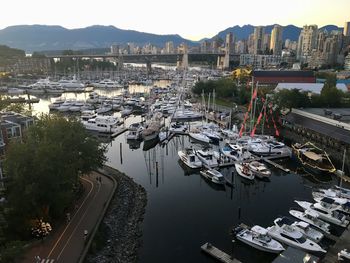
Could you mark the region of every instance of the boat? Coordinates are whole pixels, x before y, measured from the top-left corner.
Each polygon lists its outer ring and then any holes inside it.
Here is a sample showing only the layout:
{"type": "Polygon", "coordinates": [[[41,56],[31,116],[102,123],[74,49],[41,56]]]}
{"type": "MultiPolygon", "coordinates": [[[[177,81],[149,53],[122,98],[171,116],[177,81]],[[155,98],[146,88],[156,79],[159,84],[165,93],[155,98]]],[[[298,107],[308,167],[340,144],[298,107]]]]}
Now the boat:
{"type": "Polygon", "coordinates": [[[152,121],[148,126],[147,128],[143,130],[142,135],[143,140],[145,141],[149,141],[153,140],[157,138],[158,140],[159,136],[160,128],[159,122],[155,121],[152,121]]]}
{"type": "Polygon", "coordinates": [[[172,133],[178,134],[182,134],[186,132],[188,127],[185,124],[177,122],[172,124],[171,123],[169,130],[172,133]]]}
{"type": "Polygon", "coordinates": [[[81,92],[85,91],[85,86],[81,81],[77,79],[75,75],[74,74],[73,79],[68,80],[66,79],[62,79],[58,81],[58,83],[65,91],[70,92],[81,92]]]}
{"type": "Polygon", "coordinates": [[[330,174],[335,173],[336,169],[330,159],[326,152],[317,147],[313,143],[308,142],[302,145],[298,143],[292,145],[293,151],[295,155],[298,160],[305,168],[313,173],[320,174],[330,174]]]}
{"type": "Polygon", "coordinates": [[[238,174],[239,175],[244,178],[250,180],[254,180],[255,176],[254,175],[249,168],[247,163],[241,163],[243,164],[237,163],[235,163],[235,168],[238,174]]]}
{"type": "Polygon", "coordinates": [[[319,252],[326,253],[326,250],[325,250],[319,245],[315,242],[309,239],[304,237],[303,233],[297,230],[286,225],[278,226],[280,225],[273,225],[275,226],[268,227],[267,230],[269,235],[273,238],[289,246],[297,248],[311,252],[319,252]]]}
{"type": "Polygon", "coordinates": [[[129,130],[128,134],[126,136],[127,140],[140,140],[142,137],[142,130],[129,130]]]}
{"type": "Polygon", "coordinates": [[[250,229],[245,227],[238,227],[233,231],[236,238],[242,242],[259,250],[266,252],[274,253],[278,254],[284,250],[285,250],[281,243],[280,243],[274,239],[269,236],[268,233],[267,229],[257,225],[256,225],[251,228],[250,229]]]}
{"type": "Polygon", "coordinates": [[[100,114],[106,113],[112,111],[112,105],[108,104],[106,104],[106,103],[102,105],[98,108],[96,110],[97,113],[100,114]]]}
{"type": "Polygon", "coordinates": [[[342,227],[346,227],[349,223],[349,222],[344,214],[338,211],[333,210],[325,211],[327,210],[323,209],[319,203],[312,204],[312,203],[305,201],[296,201],[298,200],[294,201],[301,207],[305,210],[310,210],[318,214],[320,218],[326,221],[331,223],[342,227]]]}
{"type": "Polygon", "coordinates": [[[205,143],[210,143],[211,141],[207,136],[201,133],[198,133],[190,132],[189,135],[191,138],[197,141],[205,143]]]}
{"type": "Polygon", "coordinates": [[[346,249],[342,249],[339,253],[338,251],[337,257],[338,255],[338,262],[344,261],[345,262],[350,262],[350,251],[345,248],[346,249]]]}
{"type": "Polygon", "coordinates": [[[195,150],[192,148],[186,148],[186,149],[179,151],[178,150],[178,155],[183,163],[190,168],[193,169],[201,168],[202,167],[202,163],[199,159],[197,155],[195,154],[195,150]]]}
{"type": "Polygon", "coordinates": [[[316,242],[317,243],[321,241],[323,239],[324,235],[320,232],[310,227],[310,224],[307,223],[302,221],[295,221],[290,218],[286,217],[282,217],[274,220],[274,224],[280,226],[281,228],[284,224],[286,227],[286,229],[290,228],[292,232],[294,230],[292,229],[299,231],[306,237],[316,242]]]}
{"type": "Polygon", "coordinates": [[[203,168],[200,172],[201,175],[206,178],[212,182],[216,184],[225,184],[226,181],[225,180],[223,175],[218,171],[214,169],[203,168]]]}
{"type": "Polygon", "coordinates": [[[197,149],[196,154],[198,157],[202,162],[204,166],[214,168],[218,166],[218,161],[215,157],[214,152],[210,150],[198,150],[197,149]]]}
{"type": "Polygon", "coordinates": [[[271,172],[267,167],[266,165],[260,162],[256,161],[251,161],[248,166],[249,168],[255,176],[261,179],[265,178],[269,178],[271,176],[271,172]]]}
{"type": "Polygon", "coordinates": [[[93,83],[91,85],[96,88],[121,88],[121,86],[118,82],[110,80],[111,79],[104,79],[99,82],[93,83]]]}
{"type": "Polygon", "coordinates": [[[322,192],[325,196],[326,197],[336,197],[350,199],[350,192],[338,188],[332,189],[334,188],[331,188],[327,189],[319,189],[319,192],[322,192]]]}
{"type": "Polygon", "coordinates": [[[80,116],[81,121],[88,121],[90,119],[97,117],[97,115],[95,111],[93,110],[86,110],[81,112],[81,118],[80,116]]]}
{"type": "Polygon", "coordinates": [[[221,153],[234,161],[243,161],[247,160],[251,158],[251,154],[246,149],[246,148],[240,145],[236,144],[232,144],[226,143],[224,147],[220,149],[221,153]]]}
{"type": "Polygon", "coordinates": [[[318,213],[315,212],[310,210],[306,210],[303,212],[296,210],[291,209],[289,212],[291,215],[298,219],[308,223],[313,226],[322,231],[325,233],[330,234],[330,224],[320,219],[318,213]]]}
{"type": "Polygon", "coordinates": [[[118,126],[122,123],[118,118],[111,116],[99,116],[99,115],[94,118],[92,118],[87,121],[82,121],[83,124],[86,129],[103,133],[114,133],[118,131],[118,126]]]}
{"type": "Polygon", "coordinates": [[[322,197],[324,196],[317,194],[320,192],[312,192],[313,198],[316,202],[321,204],[329,209],[334,210],[338,210],[344,213],[349,214],[350,214],[350,200],[346,198],[330,197],[322,197]]]}
{"type": "Polygon", "coordinates": [[[132,113],[133,109],[132,107],[128,106],[124,107],[123,108],[120,113],[121,113],[121,117],[125,117],[130,115],[132,113]]]}
{"type": "Polygon", "coordinates": [[[269,140],[265,141],[265,140],[258,141],[259,139],[260,138],[256,138],[256,140],[252,140],[248,141],[248,150],[252,153],[259,156],[280,156],[284,157],[291,156],[291,152],[290,150],[284,143],[273,140],[269,140]]]}

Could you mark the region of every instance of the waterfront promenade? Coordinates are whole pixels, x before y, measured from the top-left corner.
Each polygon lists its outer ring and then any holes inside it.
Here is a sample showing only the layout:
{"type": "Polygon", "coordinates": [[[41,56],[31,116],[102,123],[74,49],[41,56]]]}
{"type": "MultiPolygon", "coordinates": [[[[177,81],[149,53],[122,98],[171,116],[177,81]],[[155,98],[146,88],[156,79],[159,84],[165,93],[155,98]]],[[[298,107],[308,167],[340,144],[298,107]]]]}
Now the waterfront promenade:
{"type": "Polygon", "coordinates": [[[83,251],[97,223],[99,223],[109,199],[114,192],[116,182],[110,178],[103,175],[97,172],[92,172],[91,174],[81,177],[81,181],[85,189],[84,195],[78,200],[70,214],[70,220],[57,227],[51,234],[42,241],[38,241],[30,247],[20,262],[24,263],[41,262],[48,262],[52,263],[57,262],[78,262],[83,251]],[[87,237],[84,237],[84,232],[85,230],[89,231],[87,237]],[[101,178],[101,183],[96,179],[99,177],[101,178]],[[35,258],[39,257],[41,258],[36,260],[35,258]]]}

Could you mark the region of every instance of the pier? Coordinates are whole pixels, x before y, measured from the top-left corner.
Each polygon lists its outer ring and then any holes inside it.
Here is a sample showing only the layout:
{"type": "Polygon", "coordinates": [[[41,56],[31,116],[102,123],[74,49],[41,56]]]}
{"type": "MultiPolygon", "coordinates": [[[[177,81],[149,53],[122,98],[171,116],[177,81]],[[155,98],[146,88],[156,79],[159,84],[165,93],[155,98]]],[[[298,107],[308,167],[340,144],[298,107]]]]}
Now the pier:
{"type": "Polygon", "coordinates": [[[284,167],[277,163],[267,158],[262,158],[263,161],[277,168],[282,170],[283,171],[287,173],[291,172],[290,171],[289,169],[284,167]]]}
{"type": "Polygon", "coordinates": [[[112,134],[111,135],[112,138],[114,138],[122,134],[128,130],[128,128],[121,128],[120,130],[112,134]]]}
{"type": "Polygon", "coordinates": [[[327,253],[321,262],[328,263],[338,262],[338,256],[337,254],[342,250],[346,248],[349,249],[350,247],[350,226],[348,226],[344,231],[335,244],[331,247],[329,249],[327,253]]]}
{"type": "Polygon", "coordinates": [[[201,246],[201,250],[206,253],[213,257],[221,262],[226,263],[242,263],[236,259],[232,258],[231,256],[217,248],[212,245],[208,242],[201,246]]]}

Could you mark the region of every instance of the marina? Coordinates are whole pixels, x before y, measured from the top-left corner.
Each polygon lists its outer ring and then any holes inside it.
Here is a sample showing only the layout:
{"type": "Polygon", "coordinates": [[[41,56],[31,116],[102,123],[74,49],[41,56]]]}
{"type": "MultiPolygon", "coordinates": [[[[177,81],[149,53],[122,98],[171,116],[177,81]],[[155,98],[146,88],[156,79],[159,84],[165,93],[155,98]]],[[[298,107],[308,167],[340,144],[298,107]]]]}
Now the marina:
{"type": "MultiPolygon", "coordinates": [[[[267,238],[268,231],[264,229],[272,226],[273,235],[279,235],[276,219],[287,216],[289,211],[297,206],[295,200],[312,200],[312,190],[322,188],[328,188],[339,182],[335,175],[320,176],[308,173],[300,173],[298,163],[291,158],[291,147],[269,136],[239,136],[237,130],[224,130],[220,125],[226,127],[230,121],[221,119],[214,124],[202,113],[184,109],[190,102],[180,103],[183,90],[168,80],[153,82],[152,86],[132,85],[127,88],[96,88],[92,91],[76,92],[67,92],[57,97],[38,96],[40,102],[32,105],[35,114],[46,113],[61,114],[82,119],[82,123],[106,119],[106,123],[99,122],[99,132],[89,125],[84,127],[94,130],[94,134],[107,149],[107,165],[125,173],[145,188],[148,194],[148,201],[143,228],[143,236],[144,244],[141,249],[140,262],[164,262],[169,254],[174,255],[169,262],[189,261],[198,262],[211,262],[215,260],[223,262],[271,262],[277,257],[272,253],[266,253],[238,240],[234,242],[234,258],[223,251],[232,251],[232,237],[227,230],[243,223],[253,226],[252,230],[267,238]],[[211,257],[192,249],[204,243],[202,250],[211,257]],[[223,250],[208,244],[206,240],[210,240],[223,250]],[[159,92],[164,88],[168,93],[159,92]]],[[[328,233],[322,233],[322,237],[336,242],[336,248],[341,247],[344,233],[332,231],[328,233]]],[[[323,253],[332,247],[322,241],[316,250],[323,253]]],[[[308,224],[300,222],[297,226],[307,230],[308,224]]]]}

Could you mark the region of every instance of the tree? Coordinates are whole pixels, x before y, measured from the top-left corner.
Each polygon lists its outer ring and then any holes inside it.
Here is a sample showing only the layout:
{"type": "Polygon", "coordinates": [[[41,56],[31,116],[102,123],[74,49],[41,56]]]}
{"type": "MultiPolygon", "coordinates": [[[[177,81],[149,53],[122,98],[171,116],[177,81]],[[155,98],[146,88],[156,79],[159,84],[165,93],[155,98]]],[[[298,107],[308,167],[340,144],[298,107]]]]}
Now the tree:
{"type": "Polygon", "coordinates": [[[320,98],[324,106],[329,107],[341,107],[342,96],[343,97],[344,97],[344,93],[340,90],[334,86],[331,86],[325,85],[322,89],[320,98]]]}
{"type": "Polygon", "coordinates": [[[19,236],[23,237],[24,233],[29,233],[28,228],[32,220],[43,218],[45,220],[49,220],[60,217],[63,213],[64,209],[71,203],[75,196],[79,175],[86,173],[102,165],[105,160],[104,154],[105,148],[99,146],[98,142],[90,137],[82,125],[75,120],[67,120],[61,117],[44,115],[28,130],[23,143],[15,143],[11,144],[7,153],[4,165],[5,171],[10,180],[6,189],[6,193],[9,209],[8,218],[9,228],[16,232],[19,236]]]}

